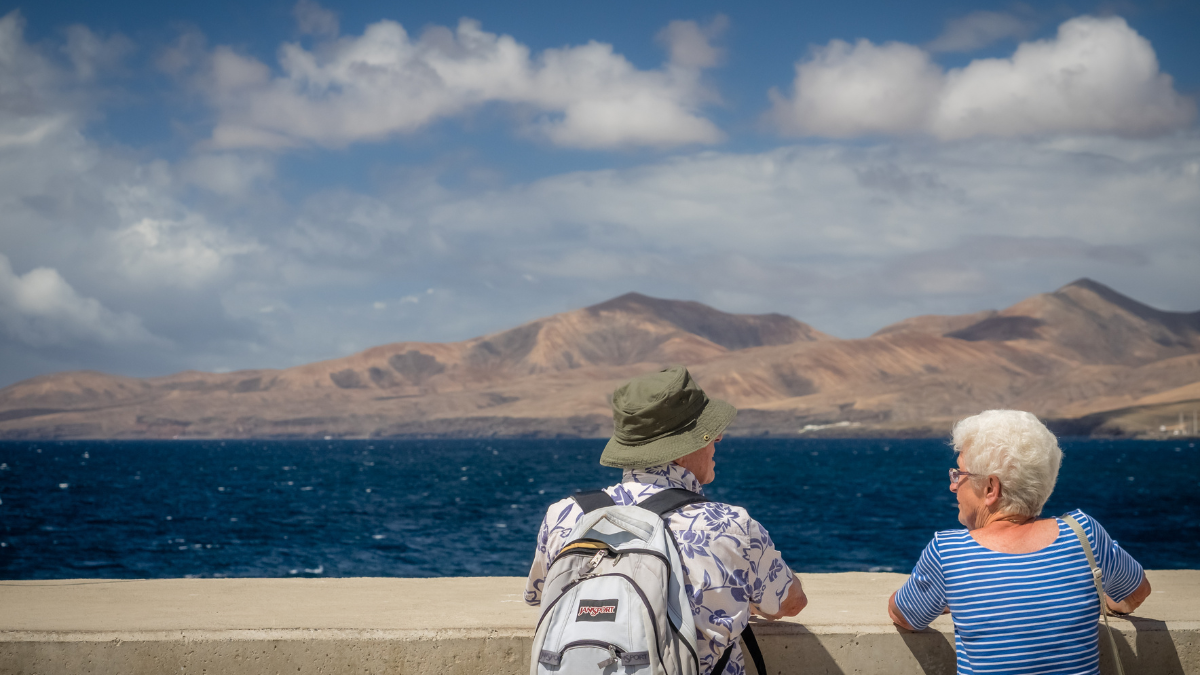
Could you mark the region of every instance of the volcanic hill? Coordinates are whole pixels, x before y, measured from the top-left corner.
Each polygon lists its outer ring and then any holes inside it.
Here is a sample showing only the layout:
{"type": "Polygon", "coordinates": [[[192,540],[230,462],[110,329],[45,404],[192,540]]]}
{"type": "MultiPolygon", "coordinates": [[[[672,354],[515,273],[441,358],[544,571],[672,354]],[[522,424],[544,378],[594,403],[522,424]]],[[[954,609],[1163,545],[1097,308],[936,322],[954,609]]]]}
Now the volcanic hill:
{"type": "Polygon", "coordinates": [[[393,343],[346,357],[280,370],[254,370],[220,374],[190,372],[143,380],[86,371],[43,375],[0,389],[0,438],[149,438],[473,436],[605,436],[612,430],[607,395],[626,378],[672,363],[686,364],[709,394],[728,400],[742,410],[730,433],[741,435],[944,435],[954,419],[993,407],[1030,409],[1064,433],[1154,436],[1200,406],[1200,313],[1165,312],[1146,306],[1094,281],[1082,279],[1051,293],[1034,296],[1003,310],[956,316],[922,316],[895,323],[864,339],[840,340],[784,315],[732,315],[695,302],[664,300],[631,293],[596,305],[540,319],[503,332],[455,343],[393,343]]]}

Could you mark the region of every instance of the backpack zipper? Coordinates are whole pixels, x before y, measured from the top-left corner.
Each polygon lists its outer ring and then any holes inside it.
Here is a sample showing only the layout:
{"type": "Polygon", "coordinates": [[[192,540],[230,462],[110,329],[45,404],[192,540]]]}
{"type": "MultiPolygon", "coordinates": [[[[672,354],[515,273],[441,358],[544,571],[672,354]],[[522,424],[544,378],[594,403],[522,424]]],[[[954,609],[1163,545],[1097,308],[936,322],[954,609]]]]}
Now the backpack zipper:
{"type": "Polygon", "coordinates": [[[597,667],[603,669],[620,661],[616,647],[610,644],[608,647],[609,658],[608,658],[597,663],[597,667]]]}
{"type": "MultiPolygon", "coordinates": [[[[649,555],[657,558],[669,567],[670,563],[669,559],[663,554],[652,549],[637,548],[633,549],[629,549],[611,550],[616,559],[623,555],[629,553],[635,553],[649,555]]],[[[587,549],[571,549],[573,550],[563,551],[551,561],[551,564],[563,556],[570,555],[584,555],[592,552],[587,549]]]]}
{"type": "Polygon", "coordinates": [[[609,658],[597,663],[597,667],[602,669],[619,662],[623,662],[625,655],[632,653],[611,643],[599,640],[583,639],[585,640],[576,640],[562,646],[558,651],[559,658],[567,651],[573,648],[582,647],[593,647],[607,650],[609,658]]]}
{"type": "Polygon", "coordinates": [[[592,558],[587,565],[583,574],[581,574],[580,579],[588,578],[608,553],[607,549],[600,549],[592,558]]]}

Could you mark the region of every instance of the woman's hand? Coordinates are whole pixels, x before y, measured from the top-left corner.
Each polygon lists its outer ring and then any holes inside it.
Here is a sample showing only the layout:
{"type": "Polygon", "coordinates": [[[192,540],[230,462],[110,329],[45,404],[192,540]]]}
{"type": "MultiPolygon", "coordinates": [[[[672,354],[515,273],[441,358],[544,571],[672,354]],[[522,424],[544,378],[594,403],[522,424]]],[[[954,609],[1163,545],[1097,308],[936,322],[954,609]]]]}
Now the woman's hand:
{"type": "Polygon", "coordinates": [[[1143,573],[1143,578],[1140,585],[1128,596],[1121,602],[1116,602],[1106,594],[1105,599],[1106,606],[1111,613],[1120,614],[1129,614],[1136,610],[1145,600],[1151,592],[1151,586],[1143,573]]]}
{"type": "Polygon", "coordinates": [[[895,600],[897,592],[893,592],[888,601],[888,614],[893,623],[906,630],[913,631],[915,630],[908,622],[897,606],[895,600]]]}

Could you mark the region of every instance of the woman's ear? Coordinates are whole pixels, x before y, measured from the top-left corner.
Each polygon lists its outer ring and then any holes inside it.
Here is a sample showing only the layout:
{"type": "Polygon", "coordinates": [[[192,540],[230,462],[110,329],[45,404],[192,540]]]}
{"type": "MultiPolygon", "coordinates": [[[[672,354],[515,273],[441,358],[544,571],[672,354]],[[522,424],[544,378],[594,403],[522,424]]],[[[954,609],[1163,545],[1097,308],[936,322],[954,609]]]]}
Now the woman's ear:
{"type": "Polygon", "coordinates": [[[988,475],[987,482],[984,498],[986,506],[991,507],[999,502],[1002,492],[1002,485],[998,477],[994,475],[988,475]]]}

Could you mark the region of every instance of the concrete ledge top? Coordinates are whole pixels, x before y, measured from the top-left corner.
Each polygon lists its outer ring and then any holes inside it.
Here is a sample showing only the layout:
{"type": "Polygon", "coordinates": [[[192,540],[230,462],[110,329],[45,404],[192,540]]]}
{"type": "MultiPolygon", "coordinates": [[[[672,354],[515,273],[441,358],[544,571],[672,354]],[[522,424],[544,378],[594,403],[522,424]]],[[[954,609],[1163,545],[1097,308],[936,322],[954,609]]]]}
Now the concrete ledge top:
{"type": "MultiPolygon", "coordinates": [[[[449,633],[531,635],[539,612],[522,601],[524,579],[513,577],[480,578],[208,579],[0,581],[0,641],[114,639],[107,636],[137,634],[146,639],[178,639],[180,632],[197,634],[220,633],[229,638],[261,639],[267,634],[320,631],[379,638],[449,633]]],[[[880,573],[802,574],[810,605],[800,616],[763,625],[764,633],[895,633],[886,613],[886,598],[903,583],[907,575],[880,573]]],[[[1167,570],[1146,572],[1155,591],[1133,617],[1112,620],[1117,630],[1200,630],[1200,570],[1167,570]]],[[[940,617],[932,628],[945,633],[953,631],[949,617],[940,617]]]]}

